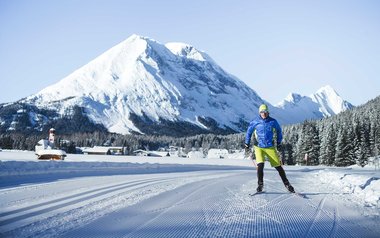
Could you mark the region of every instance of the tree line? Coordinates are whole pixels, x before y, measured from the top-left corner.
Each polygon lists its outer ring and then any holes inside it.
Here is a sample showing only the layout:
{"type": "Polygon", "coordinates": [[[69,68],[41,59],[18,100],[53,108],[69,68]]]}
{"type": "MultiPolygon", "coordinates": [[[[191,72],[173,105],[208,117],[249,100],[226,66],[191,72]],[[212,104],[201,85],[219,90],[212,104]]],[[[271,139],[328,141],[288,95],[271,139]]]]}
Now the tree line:
{"type": "Polygon", "coordinates": [[[313,165],[346,166],[356,164],[363,166],[368,163],[368,157],[379,156],[380,146],[380,96],[366,103],[366,104],[325,119],[310,121],[305,121],[299,124],[286,126],[283,129],[284,136],[283,147],[281,153],[284,159],[288,164],[313,165]]]}
{"type": "MultiPolygon", "coordinates": [[[[319,120],[307,121],[298,124],[283,126],[284,141],[280,153],[283,160],[286,164],[344,166],[356,164],[364,166],[368,161],[368,157],[379,156],[380,146],[380,96],[363,105],[331,117],[319,120]]],[[[206,152],[211,148],[218,148],[230,150],[239,150],[243,149],[245,133],[240,133],[227,135],[203,134],[186,137],[180,137],[153,135],[122,135],[108,132],[103,129],[89,128],[87,132],[65,133],[60,134],[60,130],[57,130],[57,140],[59,145],[69,153],[77,153],[76,147],[111,146],[123,146],[129,155],[138,149],[156,150],[162,147],[176,146],[184,148],[184,153],[193,150],[201,150],[206,152]]],[[[9,149],[34,150],[34,147],[39,140],[48,137],[48,127],[44,131],[37,133],[10,132],[0,134],[0,148],[9,149]]],[[[61,119],[57,128],[65,128],[65,124],[61,119]]],[[[52,123],[51,127],[57,126],[52,123]]]]}

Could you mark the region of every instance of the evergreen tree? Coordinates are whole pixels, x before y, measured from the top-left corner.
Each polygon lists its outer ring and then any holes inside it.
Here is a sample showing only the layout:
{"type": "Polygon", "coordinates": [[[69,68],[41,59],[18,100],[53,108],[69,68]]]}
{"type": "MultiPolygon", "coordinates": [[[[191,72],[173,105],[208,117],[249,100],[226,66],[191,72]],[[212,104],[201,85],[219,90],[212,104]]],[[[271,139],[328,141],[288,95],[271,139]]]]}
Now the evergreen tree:
{"type": "Polygon", "coordinates": [[[336,152],[335,157],[334,165],[337,166],[348,166],[354,164],[355,164],[355,160],[353,158],[352,154],[350,154],[350,150],[352,149],[351,144],[348,137],[348,132],[347,134],[348,129],[344,126],[346,125],[344,123],[343,126],[340,126],[339,129],[337,136],[336,152]]]}
{"type": "Polygon", "coordinates": [[[319,145],[319,140],[318,133],[317,131],[315,122],[309,121],[305,121],[302,125],[302,127],[300,135],[296,145],[296,159],[298,164],[318,165],[319,145]]]}
{"type": "Polygon", "coordinates": [[[320,151],[319,158],[320,164],[330,165],[334,164],[336,148],[336,136],[337,138],[335,126],[332,122],[327,122],[324,128],[326,128],[321,132],[323,133],[321,137],[322,137],[320,147],[320,151]]]}

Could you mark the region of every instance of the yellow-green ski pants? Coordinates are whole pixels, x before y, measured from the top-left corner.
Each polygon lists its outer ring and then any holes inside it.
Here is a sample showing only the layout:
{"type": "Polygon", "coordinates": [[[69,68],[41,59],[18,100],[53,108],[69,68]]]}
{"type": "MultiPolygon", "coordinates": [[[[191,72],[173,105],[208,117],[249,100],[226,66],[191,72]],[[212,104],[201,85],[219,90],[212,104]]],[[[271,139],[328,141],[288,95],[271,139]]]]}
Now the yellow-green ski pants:
{"type": "Polygon", "coordinates": [[[256,159],[256,163],[264,163],[265,161],[265,157],[267,157],[268,158],[271,165],[273,167],[281,166],[281,162],[276,150],[275,147],[263,148],[259,148],[261,147],[254,146],[254,150],[256,159]]]}

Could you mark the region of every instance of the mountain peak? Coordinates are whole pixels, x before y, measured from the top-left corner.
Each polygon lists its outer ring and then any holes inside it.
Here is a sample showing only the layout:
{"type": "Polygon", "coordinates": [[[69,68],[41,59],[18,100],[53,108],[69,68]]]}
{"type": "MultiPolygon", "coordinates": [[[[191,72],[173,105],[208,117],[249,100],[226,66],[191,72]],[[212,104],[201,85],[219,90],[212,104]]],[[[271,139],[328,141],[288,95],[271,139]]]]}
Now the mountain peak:
{"type": "Polygon", "coordinates": [[[310,95],[313,101],[321,105],[320,110],[324,115],[331,116],[339,113],[345,110],[350,109],[354,106],[353,105],[346,101],[342,99],[338,93],[329,85],[326,85],[318,90],[315,94],[310,95]]]}
{"type": "Polygon", "coordinates": [[[343,100],[339,95],[329,84],[317,90],[317,92],[309,96],[302,96],[299,94],[294,93],[290,93],[283,101],[277,104],[277,108],[278,107],[285,110],[289,118],[293,118],[293,122],[300,121],[305,119],[309,119],[325,117],[335,115],[345,110],[350,109],[353,107],[351,104],[343,100]]]}
{"type": "Polygon", "coordinates": [[[263,101],[254,91],[241,81],[224,71],[205,53],[188,44],[178,43],[169,43],[165,45],[149,38],[134,34],[122,42],[108,50],[87,64],[58,82],[27,98],[26,102],[46,108],[54,108],[60,113],[64,113],[69,108],[75,105],[86,108],[86,112],[92,121],[103,124],[111,132],[126,134],[133,132],[142,133],[151,132],[154,124],[163,124],[175,131],[179,129],[172,124],[178,122],[188,126],[193,132],[195,127],[201,128],[203,134],[211,128],[229,131],[241,131],[244,126],[243,121],[248,122],[251,118],[251,112],[257,110],[257,105],[263,101]],[[152,124],[150,128],[143,125],[147,123],[152,124]]]}
{"type": "Polygon", "coordinates": [[[177,42],[166,43],[165,45],[172,53],[181,57],[185,57],[186,58],[195,60],[200,61],[212,61],[210,57],[205,53],[196,49],[196,48],[191,45],[183,43],[177,42]]]}
{"type": "Polygon", "coordinates": [[[340,97],[338,93],[336,92],[334,88],[333,88],[329,85],[327,85],[322,87],[318,90],[317,90],[316,94],[322,94],[334,97],[338,96],[339,97],[340,97]]]}
{"type": "MultiPolygon", "coordinates": [[[[126,134],[134,133],[163,134],[172,133],[178,135],[213,132],[221,133],[243,131],[251,120],[256,114],[259,105],[266,102],[256,92],[240,80],[226,72],[205,53],[188,44],[180,43],[172,43],[162,44],[152,39],[134,34],[124,41],[113,47],[58,82],[45,88],[36,94],[26,98],[23,102],[40,108],[52,110],[59,115],[66,115],[75,106],[85,108],[84,112],[91,121],[101,124],[111,132],[126,134]]],[[[271,111],[281,123],[295,123],[308,119],[319,118],[336,114],[348,106],[343,103],[334,105],[334,102],[343,102],[330,86],[325,86],[315,94],[309,97],[299,95],[294,93],[289,95],[282,105],[275,107],[269,104],[271,111]]]]}
{"type": "Polygon", "coordinates": [[[128,40],[143,39],[149,39],[147,37],[136,34],[132,34],[131,36],[126,39],[128,40]]]}
{"type": "Polygon", "coordinates": [[[303,97],[299,94],[295,93],[290,93],[285,99],[285,101],[292,102],[290,103],[295,103],[299,102],[302,98],[303,97]]]}
{"type": "Polygon", "coordinates": [[[127,43],[137,42],[141,41],[149,43],[149,42],[158,43],[157,41],[148,37],[135,34],[133,34],[125,40],[122,42],[129,42],[127,43]]]}

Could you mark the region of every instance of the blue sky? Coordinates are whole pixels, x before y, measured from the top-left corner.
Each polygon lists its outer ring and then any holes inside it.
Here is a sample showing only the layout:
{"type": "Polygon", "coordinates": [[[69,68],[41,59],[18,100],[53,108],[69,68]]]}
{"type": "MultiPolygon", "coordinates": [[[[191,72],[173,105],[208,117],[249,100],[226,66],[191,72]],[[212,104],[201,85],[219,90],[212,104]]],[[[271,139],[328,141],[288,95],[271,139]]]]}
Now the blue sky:
{"type": "Polygon", "coordinates": [[[173,42],[182,42],[190,44],[207,53],[223,68],[243,81],[256,91],[261,97],[273,104],[277,103],[293,91],[307,96],[329,83],[342,97],[355,105],[364,103],[380,94],[380,0],[337,0],[301,1],[211,0],[207,1],[201,0],[184,1],[180,0],[141,0],[137,1],[121,0],[32,0],[0,0],[0,103],[15,101],[35,93],[60,80],[115,45],[134,34],[150,37],[162,43],[173,42]]]}

